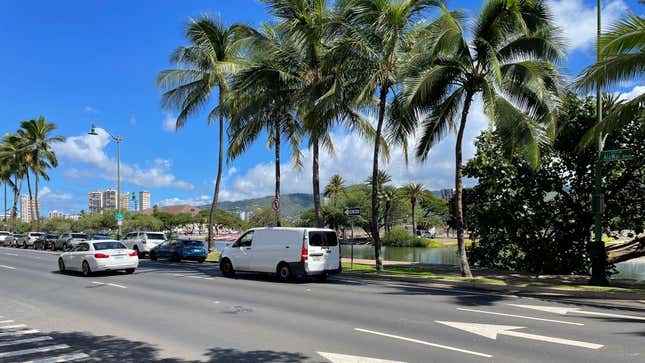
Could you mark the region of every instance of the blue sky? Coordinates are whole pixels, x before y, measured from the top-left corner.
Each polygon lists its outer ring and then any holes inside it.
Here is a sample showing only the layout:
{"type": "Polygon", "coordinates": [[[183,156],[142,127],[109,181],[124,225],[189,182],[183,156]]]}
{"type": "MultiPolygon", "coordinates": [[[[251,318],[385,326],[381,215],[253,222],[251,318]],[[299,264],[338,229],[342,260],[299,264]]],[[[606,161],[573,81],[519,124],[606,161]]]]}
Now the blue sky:
{"type": "MultiPolygon", "coordinates": [[[[93,123],[123,137],[122,150],[123,191],[150,190],[153,204],[207,204],[212,192],[216,169],[216,127],[207,125],[205,113],[192,118],[184,128],[176,132],[166,127],[174,121],[174,113],[161,110],[159,93],[154,84],[159,70],[169,68],[168,55],[177,45],[186,44],[181,32],[188,18],[206,12],[219,16],[227,23],[243,22],[255,25],[271,19],[258,0],[212,1],[185,0],[181,1],[22,1],[3,1],[0,7],[0,44],[4,50],[0,60],[0,67],[3,71],[0,91],[0,134],[16,131],[20,121],[43,115],[58,125],[57,133],[69,138],[66,143],[57,146],[61,166],[50,172],[51,181],[43,184],[42,209],[44,213],[54,208],[72,214],[87,208],[87,192],[115,186],[115,145],[105,133],[93,137],[86,134],[93,123]]],[[[562,70],[565,75],[574,75],[594,59],[595,0],[551,0],[554,12],[569,44],[568,59],[562,70]]],[[[273,180],[272,154],[261,137],[246,155],[225,166],[222,199],[231,200],[272,194],[273,180]]],[[[385,167],[398,185],[414,179],[433,189],[451,187],[454,138],[448,138],[432,151],[427,163],[404,165],[401,151],[394,151],[390,162],[385,167]]],[[[336,148],[336,156],[324,155],[321,161],[321,180],[326,181],[333,173],[339,173],[350,183],[364,180],[371,166],[369,145],[340,130],[333,135],[336,148]]],[[[305,169],[299,173],[287,163],[283,165],[283,193],[311,191],[309,152],[305,151],[305,169]]],[[[635,0],[605,0],[605,15],[608,23],[628,11],[644,12],[635,0]]],[[[466,142],[466,157],[473,155],[472,140],[488,124],[481,111],[475,110],[470,117],[471,127],[466,142]]],[[[472,15],[482,1],[456,1],[449,1],[449,8],[466,8],[472,15]]],[[[643,85],[626,83],[624,91],[628,92],[643,85]]],[[[283,160],[289,160],[287,149],[283,160]]]]}

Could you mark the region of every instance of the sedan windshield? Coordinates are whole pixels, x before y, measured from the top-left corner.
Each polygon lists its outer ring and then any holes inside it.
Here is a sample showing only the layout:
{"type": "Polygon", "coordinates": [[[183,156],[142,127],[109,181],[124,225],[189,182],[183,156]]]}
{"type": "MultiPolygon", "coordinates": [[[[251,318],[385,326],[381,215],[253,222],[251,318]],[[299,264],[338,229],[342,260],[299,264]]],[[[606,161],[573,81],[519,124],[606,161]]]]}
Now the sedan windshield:
{"type": "Polygon", "coordinates": [[[103,242],[93,243],[94,249],[95,250],[99,250],[118,249],[126,249],[126,248],[122,243],[115,241],[110,241],[108,242],[103,242]]]}
{"type": "Polygon", "coordinates": [[[147,239],[156,240],[165,240],[165,235],[162,233],[146,233],[147,239]]]}

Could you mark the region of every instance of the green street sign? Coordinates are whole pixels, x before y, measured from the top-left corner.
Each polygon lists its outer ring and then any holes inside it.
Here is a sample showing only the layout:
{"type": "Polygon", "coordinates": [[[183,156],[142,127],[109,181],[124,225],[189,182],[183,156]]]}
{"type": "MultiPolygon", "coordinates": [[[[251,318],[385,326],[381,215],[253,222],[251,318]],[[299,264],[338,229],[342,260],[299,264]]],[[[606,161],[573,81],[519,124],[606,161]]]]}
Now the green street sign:
{"type": "Polygon", "coordinates": [[[117,221],[125,219],[124,218],[124,214],[122,213],[116,213],[115,217],[117,221]]]}
{"type": "Polygon", "coordinates": [[[631,149],[620,149],[616,150],[606,150],[601,152],[600,157],[600,161],[609,161],[628,160],[633,158],[633,153],[631,149]]]}

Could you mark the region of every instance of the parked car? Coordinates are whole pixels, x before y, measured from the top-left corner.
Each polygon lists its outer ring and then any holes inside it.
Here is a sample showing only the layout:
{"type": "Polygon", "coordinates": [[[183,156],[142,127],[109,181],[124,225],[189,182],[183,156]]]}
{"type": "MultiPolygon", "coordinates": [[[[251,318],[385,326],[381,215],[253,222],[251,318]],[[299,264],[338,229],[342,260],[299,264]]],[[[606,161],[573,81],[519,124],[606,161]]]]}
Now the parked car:
{"type": "Polygon", "coordinates": [[[13,233],[13,238],[11,238],[11,240],[9,244],[10,247],[19,247],[18,242],[20,240],[24,237],[24,234],[16,233],[14,235],[13,233]]]}
{"type": "Polygon", "coordinates": [[[61,234],[58,238],[55,243],[55,250],[67,250],[73,247],[80,242],[88,239],[88,235],[84,233],[79,233],[68,232],[61,234]]]}
{"type": "Polygon", "coordinates": [[[54,234],[49,233],[45,234],[44,234],[38,239],[34,242],[34,249],[48,250],[47,249],[53,250],[55,242],[58,238],[58,234],[54,234]]]}
{"type": "Polygon", "coordinates": [[[84,276],[91,276],[93,272],[123,270],[129,274],[133,273],[138,266],[138,257],[136,251],[129,249],[119,241],[111,240],[98,240],[94,241],[79,241],[70,251],[62,253],[58,260],[59,271],[63,273],[67,271],[78,271],[82,272],[84,276]]]}
{"type": "Polygon", "coordinates": [[[13,234],[7,231],[0,231],[0,246],[8,246],[10,245],[13,238],[13,234]]]}
{"type": "Polygon", "coordinates": [[[163,242],[150,250],[150,260],[156,260],[159,258],[166,258],[178,262],[182,260],[191,260],[203,263],[206,259],[208,254],[203,241],[192,240],[188,239],[174,239],[163,242]]]}
{"type": "Polygon", "coordinates": [[[89,240],[108,240],[112,238],[108,235],[102,234],[96,234],[89,237],[89,240]]]}
{"type": "Polygon", "coordinates": [[[144,258],[146,254],[148,254],[152,248],[166,241],[165,234],[161,232],[139,231],[134,231],[129,233],[128,233],[122,241],[122,242],[126,247],[137,251],[139,258],[144,258]]]}
{"type": "Polygon", "coordinates": [[[42,237],[45,234],[41,232],[28,232],[20,237],[16,242],[18,247],[27,248],[33,248],[35,241],[42,237]]]}
{"type": "Polygon", "coordinates": [[[233,245],[224,249],[220,258],[220,269],[225,276],[232,276],[237,271],[275,273],[281,280],[287,281],[297,277],[313,276],[323,280],[330,274],[341,272],[341,253],[336,232],[330,229],[304,228],[257,228],[246,231],[233,245]]]}

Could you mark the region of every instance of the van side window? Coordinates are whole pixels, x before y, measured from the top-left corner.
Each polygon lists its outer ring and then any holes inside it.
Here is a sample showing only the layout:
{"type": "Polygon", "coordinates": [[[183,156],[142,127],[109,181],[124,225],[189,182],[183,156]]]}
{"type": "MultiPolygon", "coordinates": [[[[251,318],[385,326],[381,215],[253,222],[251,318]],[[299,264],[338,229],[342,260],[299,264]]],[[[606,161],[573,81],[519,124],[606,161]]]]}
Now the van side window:
{"type": "Polygon", "coordinates": [[[239,242],[239,246],[242,247],[249,247],[252,245],[253,231],[251,231],[249,232],[240,238],[239,242]]]}
{"type": "Polygon", "coordinates": [[[335,232],[327,231],[310,231],[308,235],[309,237],[309,245],[312,246],[322,247],[323,246],[327,247],[328,246],[337,246],[338,242],[337,237],[335,232]]]}

